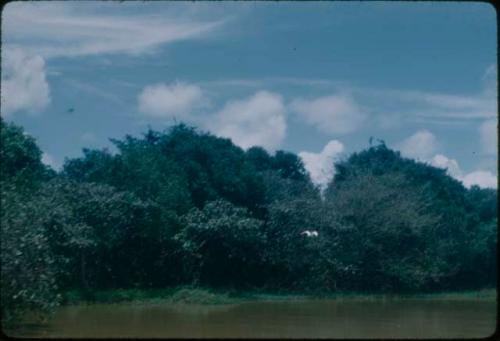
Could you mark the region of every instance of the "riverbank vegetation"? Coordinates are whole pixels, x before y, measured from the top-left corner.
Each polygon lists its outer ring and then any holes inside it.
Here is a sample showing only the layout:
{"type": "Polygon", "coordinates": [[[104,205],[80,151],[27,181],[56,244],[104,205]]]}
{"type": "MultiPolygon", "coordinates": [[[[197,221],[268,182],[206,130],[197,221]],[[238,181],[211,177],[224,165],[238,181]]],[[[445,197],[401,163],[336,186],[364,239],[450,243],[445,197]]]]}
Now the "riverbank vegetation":
{"type": "Polygon", "coordinates": [[[323,193],[313,185],[299,157],[293,153],[282,151],[270,154],[258,146],[244,151],[229,141],[181,124],[162,132],[149,130],[143,136],[112,140],[118,151],[84,149],[82,157],[67,160],[59,172],[41,164],[41,152],[34,139],[17,126],[1,120],[1,301],[3,322],[11,320],[28,310],[48,311],[61,302],[77,301],[107,299],[121,301],[142,296],[146,299],[166,297],[174,301],[223,301],[237,298],[237,292],[287,292],[308,295],[335,295],[352,292],[368,294],[411,294],[470,291],[496,287],[497,191],[475,187],[468,189],[441,169],[403,157],[381,142],[336,163],[334,179],[323,193]],[[307,237],[301,233],[305,230],[318,231],[318,237],[307,237]],[[188,291],[167,289],[189,285],[188,291]]]}
{"type": "Polygon", "coordinates": [[[258,290],[247,291],[206,289],[186,286],[161,289],[116,289],[86,293],[76,290],[63,292],[61,304],[67,305],[106,304],[123,303],[146,304],[185,304],[208,305],[237,304],[246,302],[265,301],[306,301],[328,299],[333,300],[366,301],[390,299],[394,300],[407,299],[452,300],[486,300],[490,301],[496,299],[497,293],[495,289],[486,289],[470,291],[427,293],[408,293],[404,294],[386,293],[369,294],[356,292],[327,292],[312,294],[301,292],[275,292],[271,293],[258,290]]]}

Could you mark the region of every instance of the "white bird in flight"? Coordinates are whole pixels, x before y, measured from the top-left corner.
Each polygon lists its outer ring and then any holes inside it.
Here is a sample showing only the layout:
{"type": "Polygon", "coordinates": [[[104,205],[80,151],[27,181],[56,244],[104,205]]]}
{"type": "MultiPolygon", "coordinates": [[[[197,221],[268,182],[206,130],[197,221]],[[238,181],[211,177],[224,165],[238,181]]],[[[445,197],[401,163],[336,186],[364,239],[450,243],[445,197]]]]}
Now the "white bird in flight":
{"type": "Polygon", "coordinates": [[[313,230],[315,231],[304,230],[306,231],[301,232],[301,235],[306,235],[308,237],[317,237],[319,235],[317,231],[313,230]]]}

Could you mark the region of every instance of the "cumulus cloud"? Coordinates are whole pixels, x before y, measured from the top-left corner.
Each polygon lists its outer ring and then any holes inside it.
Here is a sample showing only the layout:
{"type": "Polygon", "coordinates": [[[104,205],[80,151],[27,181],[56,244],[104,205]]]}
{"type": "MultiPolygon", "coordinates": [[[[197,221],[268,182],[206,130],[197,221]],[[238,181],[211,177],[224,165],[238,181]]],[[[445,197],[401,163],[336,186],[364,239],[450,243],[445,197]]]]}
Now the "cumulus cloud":
{"type": "Polygon", "coordinates": [[[135,11],[134,15],[124,15],[134,4],[98,4],[86,3],[80,4],[60,2],[10,2],[4,9],[2,15],[2,34],[5,39],[5,43],[20,45],[45,57],[72,56],[77,56],[107,53],[141,53],[151,48],[164,44],[199,37],[221,25],[224,20],[203,21],[190,19],[182,15],[172,16],[143,14],[139,11],[135,11]],[[103,14],[103,9],[108,9],[107,14],[103,14]]]}
{"type": "Polygon", "coordinates": [[[337,140],[331,140],[326,144],[321,152],[315,153],[303,151],[299,153],[299,155],[303,161],[306,169],[309,172],[312,182],[320,187],[320,189],[324,190],[332,179],[334,175],[334,162],[344,150],[343,144],[337,140]]]}
{"type": "Polygon", "coordinates": [[[206,101],[200,86],[178,82],[168,85],[163,83],[147,86],[143,89],[138,98],[139,111],[147,116],[166,118],[177,118],[189,120],[191,111],[196,108],[205,105],[206,101]]]}
{"type": "Polygon", "coordinates": [[[1,108],[2,115],[9,116],[15,112],[24,110],[32,113],[36,113],[46,107],[50,101],[50,95],[49,86],[46,80],[45,60],[40,56],[36,55],[32,56],[17,48],[13,49],[2,49],[1,108]]]}
{"type": "Polygon", "coordinates": [[[494,119],[483,122],[479,128],[480,140],[482,149],[485,154],[493,155],[497,154],[498,141],[497,126],[497,119],[494,119]]]}
{"type": "Polygon", "coordinates": [[[354,131],[361,127],[367,116],[365,110],[358,105],[351,97],[343,95],[331,95],[310,100],[298,99],[291,102],[291,109],[297,113],[298,117],[308,124],[312,125],[321,131],[328,133],[349,133],[354,131]]]}
{"type": "Polygon", "coordinates": [[[404,157],[409,157],[428,164],[435,167],[445,169],[447,174],[463,183],[465,187],[469,188],[474,185],[484,188],[497,188],[497,176],[488,171],[476,170],[469,173],[464,173],[457,161],[442,154],[434,154],[438,144],[436,137],[430,132],[426,130],[420,130],[409,138],[400,143],[400,149],[404,157]]]}
{"type": "Polygon", "coordinates": [[[476,185],[482,188],[497,188],[498,181],[496,176],[490,172],[486,171],[474,171],[467,174],[463,177],[462,181],[467,188],[470,188],[471,186],[476,185]]]}
{"type": "Polygon", "coordinates": [[[462,175],[462,171],[459,166],[457,161],[455,159],[451,159],[441,154],[437,154],[429,162],[432,166],[444,169],[446,169],[448,174],[453,177],[459,179],[461,179],[462,175]]]}
{"type": "Polygon", "coordinates": [[[426,130],[420,130],[405,140],[401,143],[399,148],[401,152],[404,156],[414,158],[419,160],[423,160],[428,158],[434,153],[437,146],[437,140],[435,136],[430,131],[426,130]]]}
{"type": "Polygon", "coordinates": [[[226,20],[199,20],[191,16],[193,12],[183,11],[188,14],[170,12],[169,16],[134,11],[134,15],[130,15],[130,11],[134,4],[123,4],[113,3],[105,4],[66,2],[10,2],[3,8],[2,17],[2,114],[6,115],[23,110],[34,112],[43,108],[50,102],[49,85],[46,80],[45,61],[54,57],[73,57],[112,53],[123,53],[136,54],[149,52],[158,46],[183,40],[201,38],[221,25],[226,20]]]}
{"type": "Polygon", "coordinates": [[[215,114],[212,120],[206,124],[207,128],[220,136],[231,138],[234,143],[245,149],[256,145],[261,146],[272,152],[280,147],[285,137],[286,131],[285,108],[281,95],[266,91],[259,91],[247,99],[228,101],[220,111],[215,114]]]}
{"type": "Polygon", "coordinates": [[[476,185],[482,188],[497,188],[497,176],[488,171],[478,170],[473,171],[469,173],[464,174],[456,160],[447,157],[441,154],[438,154],[428,161],[429,164],[436,167],[446,169],[447,174],[462,182],[465,187],[469,188],[474,185],[476,185]]]}

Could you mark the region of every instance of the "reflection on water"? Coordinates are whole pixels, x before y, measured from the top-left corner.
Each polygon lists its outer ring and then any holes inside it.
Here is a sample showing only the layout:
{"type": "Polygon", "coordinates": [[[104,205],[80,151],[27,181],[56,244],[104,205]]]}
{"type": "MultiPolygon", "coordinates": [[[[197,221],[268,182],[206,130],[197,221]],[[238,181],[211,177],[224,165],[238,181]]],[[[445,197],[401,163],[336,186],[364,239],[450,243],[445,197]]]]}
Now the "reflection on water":
{"type": "Polygon", "coordinates": [[[100,337],[167,338],[171,337],[198,338],[208,337],[213,338],[235,337],[254,338],[460,338],[485,337],[494,333],[496,320],[496,301],[450,300],[434,300],[402,299],[396,300],[361,301],[347,300],[314,300],[283,302],[251,302],[234,305],[204,306],[188,305],[181,306],[153,305],[101,304],[85,306],[71,306],[59,308],[55,315],[47,324],[27,327],[21,336],[38,337],[100,337]]]}

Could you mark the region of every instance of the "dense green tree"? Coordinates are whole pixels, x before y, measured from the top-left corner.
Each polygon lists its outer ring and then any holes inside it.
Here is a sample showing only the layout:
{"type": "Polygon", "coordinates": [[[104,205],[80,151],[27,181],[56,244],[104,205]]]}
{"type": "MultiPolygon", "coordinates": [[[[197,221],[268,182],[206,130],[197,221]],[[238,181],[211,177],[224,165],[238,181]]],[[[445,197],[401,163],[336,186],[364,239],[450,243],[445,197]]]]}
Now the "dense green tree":
{"type": "Polygon", "coordinates": [[[303,196],[274,201],[269,207],[269,218],[265,230],[268,242],[265,252],[266,264],[272,274],[269,279],[272,286],[281,289],[308,290],[336,289],[336,283],[344,266],[340,254],[336,254],[333,244],[337,243],[341,227],[333,211],[327,210],[319,199],[311,196],[303,196]],[[318,236],[307,236],[305,231],[317,231],[318,236]]]}
{"type": "Polygon", "coordinates": [[[44,228],[43,220],[46,215],[46,207],[41,206],[39,202],[33,198],[29,192],[19,192],[15,185],[3,183],[1,193],[1,280],[0,285],[2,313],[2,322],[9,323],[25,311],[47,311],[54,307],[58,302],[56,277],[58,272],[56,265],[56,258],[50,249],[46,232],[44,228]]]}
{"type": "Polygon", "coordinates": [[[414,187],[427,186],[437,199],[447,201],[450,207],[456,206],[461,207],[465,207],[465,201],[466,189],[459,181],[447,175],[445,169],[433,167],[425,163],[402,157],[399,152],[389,149],[383,142],[357,153],[354,153],[345,160],[334,165],[336,170],[334,179],[327,190],[327,193],[334,189],[333,185],[341,182],[355,176],[359,173],[364,173],[368,172],[374,175],[392,174],[403,173],[414,187]]]}
{"type": "Polygon", "coordinates": [[[461,270],[458,274],[454,284],[455,289],[463,289],[482,288],[495,287],[497,284],[497,273],[498,269],[497,260],[498,221],[497,216],[495,218],[486,222],[482,222],[475,226],[474,229],[467,234],[467,246],[463,253],[464,259],[461,263],[461,270]]]}
{"type": "Polygon", "coordinates": [[[302,197],[308,197],[318,201],[320,201],[320,193],[318,190],[310,181],[296,180],[289,178],[283,178],[277,171],[269,170],[262,172],[262,177],[265,193],[265,200],[267,208],[272,202],[302,197]]]}
{"type": "Polygon", "coordinates": [[[453,236],[443,239],[438,232],[444,223],[439,215],[434,214],[431,209],[433,202],[426,192],[425,188],[414,188],[409,180],[403,175],[398,173],[378,175],[357,173],[357,176],[334,185],[334,190],[328,197],[334,208],[341,216],[344,224],[354,226],[352,233],[357,236],[356,253],[356,267],[360,276],[354,279],[361,290],[406,290],[425,289],[454,274],[458,269],[447,261],[450,253],[454,254],[458,236],[453,236]]]}
{"type": "Polygon", "coordinates": [[[58,253],[65,258],[71,275],[69,284],[87,289],[94,288],[130,287],[137,283],[149,286],[156,278],[160,266],[158,262],[162,248],[166,246],[169,232],[160,222],[160,210],[154,203],[143,201],[130,192],[121,192],[108,185],[91,183],[77,183],[65,180],[54,180],[44,186],[42,194],[48,198],[53,198],[53,216],[47,227],[51,237],[51,244],[58,253]],[[62,208],[59,215],[55,215],[57,206],[62,208]]]}
{"type": "Polygon", "coordinates": [[[82,151],[84,156],[82,158],[78,158],[66,160],[64,167],[64,174],[68,177],[79,182],[111,182],[116,175],[116,164],[115,159],[111,153],[107,149],[99,150],[93,150],[85,148],[82,151]]]}
{"type": "Polygon", "coordinates": [[[271,164],[271,168],[277,171],[281,177],[290,179],[295,180],[299,180],[306,181],[308,177],[307,172],[304,167],[302,160],[296,155],[292,153],[283,151],[277,151],[272,159],[271,164]]]}
{"type": "Polygon", "coordinates": [[[34,197],[41,183],[54,175],[41,161],[42,153],[33,138],[25,133],[23,129],[0,118],[0,186],[1,260],[1,281],[0,286],[2,306],[2,319],[5,323],[24,311],[38,309],[42,311],[52,308],[57,302],[57,289],[56,276],[58,269],[55,264],[56,260],[48,245],[48,240],[42,223],[46,210],[34,197]]]}
{"type": "MultiPolygon", "coordinates": [[[[476,188],[468,192],[461,183],[447,175],[443,169],[439,169],[423,163],[401,157],[399,153],[391,150],[382,143],[361,152],[352,154],[348,159],[336,165],[336,175],[326,191],[326,198],[335,202],[345,200],[348,196],[358,192],[359,201],[366,203],[357,207],[346,203],[345,209],[356,207],[350,219],[361,225],[360,219],[365,216],[362,209],[370,206],[372,201],[366,197],[370,192],[370,186],[386,178],[385,182],[403,177],[405,183],[404,187],[393,187],[403,192],[417,204],[424,205],[426,214],[440,218],[434,223],[428,222],[421,225],[428,229],[416,239],[425,245],[424,250],[426,255],[432,254],[436,261],[425,261],[427,257],[417,257],[421,262],[421,267],[428,270],[427,275],[434,274],[426,279],[423,274],[422,279],[415,288],[427,288],[438,287],[442,289],[451,289],[458,286],[458,283],[464,281],[463,273],[468,266],[467,262],[472,252],[469,241],[474,239],[479,232],[479,207],[488,207],[483,214],[488,219],[496,215],[496,210],[491,208],[497,191],[486,191],[490,196],[485,195],[485,204],[471,198],[483,195],[476,188]],[[372,179],[356,191],[358,181],[368,176],[372,179]]],[[[396,266],[397,262],[390,263],[385,269],[392,268],[396,273],[411,272],[425,274],[426,272],[417,269],[411,270],[410,263],[406,261],[396,266]]],[[[395,249],[389,246],[380,249],[383,255],[389,254],[395,249]]],[[[405,217],[404,212],[399,213],[395,212],[394,217],[399,219],[405,217]]],[[[381,215],[383,211],[375,210],[371,218],[381,215]]],[[[397,208],[400,200],[392,202],[391,209],[397,208]]],[[[395,229],[398,225],[393,222],[395,229]]],[[[396,251],[402,248],[396,247],[396,251]]]]}
{"type": "Polygon", "coordinates": [[[498,194],[497,190],[491,189],[484,189],[477,186],[472,186],[467,192],[467,198],[471,206],[470,210],[476,215],[480,222],[489,222],[498,217],[498,194]]]}
{"type": "Polygon", "coordinates": [[[264,236],[262,232],[262,221],[249,217],[246,210],[235,206],[226,201],[218,201],[210,202],[201,210],[194,208],[184,217],[185,228],[175,236],[176,241],[182,246],[183,256],[188,267],[186,270],[190,272],[195,283],[205,285],[229,287],[238,284],[253,283],[253,273],[261,263],[261,251],[265,242],[264,236]]]}
{"type": "Polygon", "coordinates": [[[0,116],[0,171],[1,181],[15,182],[19,186],[25,186],[32,185],[54,174],[41,162],[42,152],[36,144],[35,139],[24,131],[24,129],[11,123],[6,123],[0,116]]]}
{"type": "Polygon", "coordinates": [[[83,157],[67,160],[60,174],[42,164],[40,151],[34,139],[17,126],[0,120],[1,266],[2,318],[12,318],[27,310],[49,310],[59,301],[58,292],[72,288],[91,293],[101,289],[163,287],[187,283],[220,288],[255,288],[317,292],[348,291],[381,291],[392,292],[471,289],[496,286],[498,195],[496,190],[473,187],[468,189],[441,169],[403,157],[382,143],[352,155],[337,164],[334,178],[323,194],[312,183],[300,158],[291,152],[279,151],[272,155],[259,146],[244,151],[229,141],[181,124],[162,132],[150,130],[141,136],[112,140],[118,151],[83,149],[83,157]],[[318,232],[317,237],[304,235],[305,230],[318,232]]]}
{"type": "Polygon", "coordinates": [[[247,161],[253,166],[256,171],[264,171],[272,168],[273,158],[268,154],[266,150],[261,147],[255,146],[250,148],[246,152],[246,157],[247,161]]]}
{"type": "Polygon", "coordinates": [[[185,214],[193,205],[201,209],[206,202],[224,198],[236,205],[246,207],[253,212],[259,212],[264,201],[264,194],[260,178],[250,163],[246,160],[244,151],[232,144],[230,140],[216,137],[206,133],[200,133],[193,129],[184,125],[173,126],[168,132],[162,133],[150,130],[141,138],[127,137],[123,140],[113,140],[119,151],[115,157],[103,151],[86,151],[83,158],[67,161],[63,171],[71,178],[82,181],[104,182],[123,190],[131,190],[142,198],[154,200],[166,210],[172,210],[177,214],[185,214]]]}

